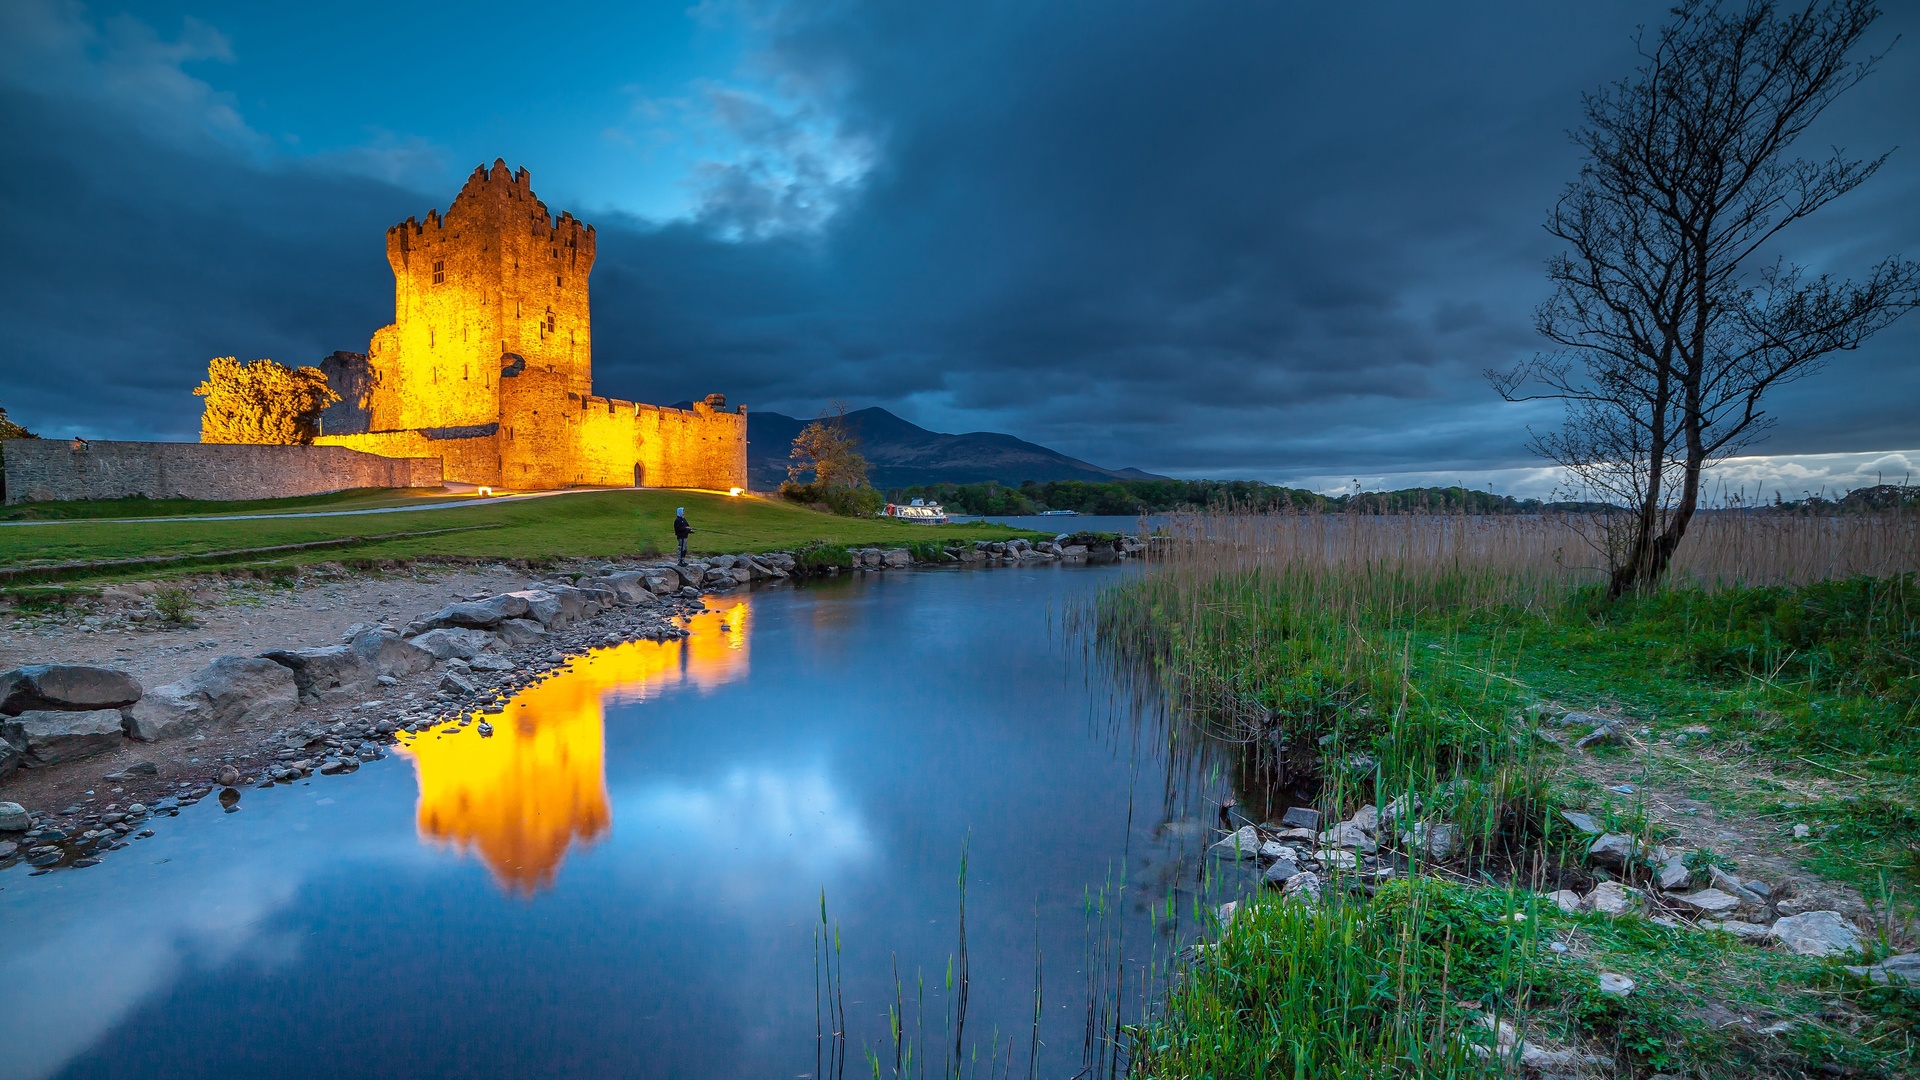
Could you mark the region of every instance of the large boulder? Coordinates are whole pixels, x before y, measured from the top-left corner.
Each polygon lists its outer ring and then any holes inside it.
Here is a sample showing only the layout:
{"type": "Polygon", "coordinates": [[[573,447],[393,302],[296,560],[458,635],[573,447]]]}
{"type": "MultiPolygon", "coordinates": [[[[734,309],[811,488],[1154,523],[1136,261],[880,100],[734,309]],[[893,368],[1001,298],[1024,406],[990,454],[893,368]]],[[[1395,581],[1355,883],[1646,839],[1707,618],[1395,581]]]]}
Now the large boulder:
{"type": "Polygon", "coordinates": [[[438,628],[410,638],[408,644],[424,651],[436,660],[470,659],[495,647],[502,639],[497,635],[483,630],[460,628],[438,628]]]}
{"type": "Polygon", "coordinates": [[[502,623],[496,632],[504,642],[510,645],[525,645],[538,643],[547,639],[550,635],[538,622],[528,619],[510,619],[502,623]]]}
{"type": "Polygon", "coordinates": [[[631,603],[652,601],[654,590],[648,585],[647,576],[635,570],[608,574],[589,580],[587,585],[613,593],[620,602],[631,603]]]}
{"type": "Polygon", "coordinates": [[[149,691],[126,715],[126,733],[147,742],[177,737],[211,726],[229,728],[252,722],[277,718],[293,711],[299,705],[299,687],[291,668],[262,657],[223,656],[185,680],[149,691]]]}
{"type": "Polygon", "coordinates": [[[493,629],[506,619],[529,617],[531,605],[529,597],[547,595],[536,590],[507,593],[481,600],[451,604],[430,615],[417,619],[407,627],[406,636],[411,637],[432,629],[451,628],[493,629]]]}
{"type": "Polygon", "coordinates": [[[123,745],[122,714],[118,709],[102,709],[82,712],[46,710],[27,711],[0,722],[0,737],[21,753],[20,764],[29,767],[51,765],[104,753],[123,745]]]}
{"type": "Polygon", "coordinates": [[[25,760],[25,753],[3,737],[0,737],[0,778],[4,778],[22,765],[25,760]]]}
{"type": "Polygon", "coordinates": [[[524,605],[525,609],[514,617],[526,618],[537,622],[549,630],[563,628],[572,620],[567,614],[563,601],[552,592],[544,589],[535,589],[506,594],[524,605]]]}
{"type": "Polygon", "coordinates": [[[379,675],[400,678],[431,668],[434,659],[431,654],[407,641],[400,634],[384,629],[373,629],[355,636],[350,643],[355,653],[379,675]]]}
{"type": "Polygon", "coordinates": [[[136,702],[142,695],[141,685],[125,672],[112,669],[78,665],[34,665],[0,673],[0,714],[17,715],[29,711],[88,711],[123,708],[136,702]]]}
{"type": "Polygon", "coordinates": [[[32,827],[31,815],[21,804],[14,802],[0,802],[0,833],[26,831],[32,827]]]}
{"type": "Polygon", "coordinates": [[[356,694],[378,685],[379,672],[357,651],[348,644],[324,647],[289,650],[271,650],[261,656],[287,667],[293,674],[301,703],[316,703],[329,694],[340,696],[356,694]]]}
{"type": "Polygon", "coordinates": [[[1789,951],[1802,955],[1819,956],[1839,956],[1859,951],[1861,943],[1859,934],[1837,911],[1819,910],[1781,918],[1771,926],[1770,935],[1789,951]]]}

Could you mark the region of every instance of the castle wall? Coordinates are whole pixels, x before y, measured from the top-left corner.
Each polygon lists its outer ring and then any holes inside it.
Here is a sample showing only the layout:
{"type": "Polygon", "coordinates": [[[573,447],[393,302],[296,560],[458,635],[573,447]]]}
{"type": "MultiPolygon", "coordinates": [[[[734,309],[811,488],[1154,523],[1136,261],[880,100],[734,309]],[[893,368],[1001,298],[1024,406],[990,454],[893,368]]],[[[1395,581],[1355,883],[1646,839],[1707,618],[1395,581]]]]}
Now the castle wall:
{"type": "Polygon", "coordinates": [[[444,481],[497,487],[506,486],[502,478],[499,446],[492,432],[464,437],[436,437],[423,430],[403,430],[322,437],[316,439],[316,445],[341,447],[364,453],[399,458],[434,458],[442,461],[444,481]]]}
{"type": "Polygon", "coordinates": [[[233,500],[279,498],[367,488],[438,488],[444,483],[438,457],[387,457],[334,446],[288,446],[94,441],[78,451],[69,440],[8,440],[4,455],[6,502],[140,497],[233,500]]]}

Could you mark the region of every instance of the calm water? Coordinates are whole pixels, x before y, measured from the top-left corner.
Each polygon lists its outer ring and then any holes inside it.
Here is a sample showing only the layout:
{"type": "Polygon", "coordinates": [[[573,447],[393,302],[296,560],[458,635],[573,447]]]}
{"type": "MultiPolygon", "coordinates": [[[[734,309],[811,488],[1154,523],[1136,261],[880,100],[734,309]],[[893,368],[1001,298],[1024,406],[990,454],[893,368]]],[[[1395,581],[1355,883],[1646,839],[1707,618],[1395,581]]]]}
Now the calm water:
{"type": "MultiPolygon", "coordinates": [[[[1137,516],[1113,516],[1091,515],[1057,516],[1022,515],[983,516],[949,515],[954,522],[984,521],[1057,534],[1083,531],[1137,534],[1141,532],[1141,518],[1137,516]]],[[[1148,528],[1165,520],[1164,516],[1152,515],[1148,517],[1148,528]]]]}
{"type": "MultiPolygon", "coordinates": [[[[968,844],[966,1041],[982,1055],[1013,1038],[1013,1076],[1026,1076],[1038,938],[1045,1017],[1038,1075],[1068,1077],[1081,1070],[1088,998],[1088,937],[1139,966],[1169,948],[1146,909],[1195,877],[1201,830],[1168,803],[1169,776],[1154,726],[1141,727],[1058,624],[1065,605],[1129,569],[1041,567],[874,575],[719,600],[686,643],[635,643],[601,651],[516,699],[493,736],[432,735],[351,775],[245,793],[238,814],[205,800],[98,867],[28,879],[19,865],[0,875],[0,1074],[9,1077],[391,1076],[479,1078],[541,1076],[805,1077],[817,1074],[815,938],[823,899],[839,929],[853,1076],[869,1075],[863,1044],[892,1062],[887,1020],[896,964],[913,1030],[917,972],[925,974],[923,1043],[947,1045],[945,971],[957,948],[961,849],[968,844]],[[1132,884],[1114,919],[1090,923],[1083,906],[1124,872],[1132,884]]],[[[1204,809],[1207,782],[1175,784],[1204,809]]],[[[1176,906],[1190,924],[1193,896],[1184,889],[1176,906]]],[[[1129,970],[1125,995],[1137,1002],[1139,970],[1129,970]]]]}

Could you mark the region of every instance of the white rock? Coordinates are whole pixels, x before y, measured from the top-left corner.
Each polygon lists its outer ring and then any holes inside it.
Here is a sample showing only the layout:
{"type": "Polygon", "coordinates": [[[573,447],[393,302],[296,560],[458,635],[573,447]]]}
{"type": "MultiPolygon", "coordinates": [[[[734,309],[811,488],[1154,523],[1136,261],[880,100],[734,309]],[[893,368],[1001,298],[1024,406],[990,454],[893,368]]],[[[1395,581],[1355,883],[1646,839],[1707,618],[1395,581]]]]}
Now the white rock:
{"type": "Polygon", "coordinates": [[[1336,849],[1322,849],[1314,852],[1313,857],[1321,862],[1328,869],[1351,870],[1357,868],[1358,858],[1353,852],[1336,849]]]}
{"type": "Polygon", "coordinates": [[[1547,895],[1547,899],[1556,905],[1564,914],[1576,914],[1584,910],[1585,905],[1579,894],[1571,890],[1558,890],[1547,895]]]}
{"type": "Polygon", "coordinates": [[[1860,940],[1856,931],[1837,911],[1817,910],[1778,919],[1771,928],[1770,935],[1790,951],[1800,955],[1823,956],[1841,955],[1859,950],[1860,940]]]}
{"type": "Polygon", "coordinates": [[[1251,824],[1239,828],[1211,846],[1210,853],[1228,858],[1253,858],[1257,856],[1263,843],[1257,828],[1251,824]]]}
{"type": "Polygon", "coordinates": [[[1600,884],[1587,896],[1587,902],[1595,912],[1611,917],[1619,917],[1633,910],[1636,901],[1632,893],[1617,882],[1608,881],[1600,884]]]}
{"type": "Polygon", "coordinates": [[[1320,834],[1318,841],[1323,847],[1334,848],[1348,848],[1367,853],[1374,853],[1378,847],[1368,832],[1354,822],[1341,822],[1320,834]]]}
{"type": "Polygon", "coordinates": [[[1738,908],[1741,902],[1739,898],[1715,888],[1708,887],[1691,893],[1675,893],[1666,895],[1667,900],[1700,915],[1725,916],[1738,908]]]}
{"type": "Polygon", "coordinates": [[[1657,882],[1661,890],[1670,892],[1684,888],[1690,880],[1690,872],[1686,866],[1683,857],[1677,855],[1667,858],[1659,871],[1657,882]]]}
{"type": "Polygon", "coordinates": [[[1302,872],[1289,879],[1283,890],[1283,900],[1295,900],[1312,905],[1317,904],[1321,897],[1321,878],[1313,872],[1302,872]]]}
{"type": "Polygon", "coordinates": [[[1795,824],[1792,828],[1792,834],[1795,839],[1805,839],[1811,836],[1811,828],[1804,824],[1795,824]]]}
{"type": "Polygon", "coordinates": [[[1273,840],[1266,840],[1260,844],[1258,855],[1263,859],[1269,860],[1280,859],[1297,859],[1298,855],[1296,849],[1273,840]]]}
{"type": "Polygon", "coordinates": [[[1757,940],[1766,938],[1770,932],[1767,926],[1740,920],[1728,919],[1729,920],[1695,924],[1701,930],[1715,930],[1731,934],[1744,940],[1757,940]]]}
{"type": "Polygon", "coordinates": [[[1594,819],[1588,814],[1570,811],[1562,811],[1561,816],[1577,830],[1585,834],[1597,834],[1602,831],[1594,819]]]}
{"type": "Polygon", "coordinates": [[[1599,988],[1601,993],[1617,997],[1625,997],[1631,994],[1637,985],[1632,978],[1621,974],[1606,972],[1602,972],[1598,978],[1599,988]]]}

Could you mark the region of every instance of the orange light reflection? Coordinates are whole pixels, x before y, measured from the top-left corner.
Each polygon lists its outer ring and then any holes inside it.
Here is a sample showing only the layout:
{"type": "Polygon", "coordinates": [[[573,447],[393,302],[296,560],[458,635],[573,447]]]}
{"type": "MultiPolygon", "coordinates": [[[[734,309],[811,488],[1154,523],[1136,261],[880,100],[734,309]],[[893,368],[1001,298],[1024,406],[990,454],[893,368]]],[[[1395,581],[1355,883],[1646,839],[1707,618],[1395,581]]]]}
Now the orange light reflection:
{"type": "Polygon", "coordinates": [[[492,738],[481,738],[477,723],[455,733],[443,733],[447,725],[403,736],[398,751],[414,762],[419,786],[417,826],[421,838],[478,854],[507,891],[526,896],[550,886],[571,844],[597,842],[612,826],[604,773],[603,705],[639,702],[663,687],[690,685],[709,691],[748,672],[748,602],[741,598],[729,608],[705,612],[690,619],[690,638],[668,642],[637,641],[595,650],[513,696],[499,712],[473,714],[492,723],[492,738]]]}

